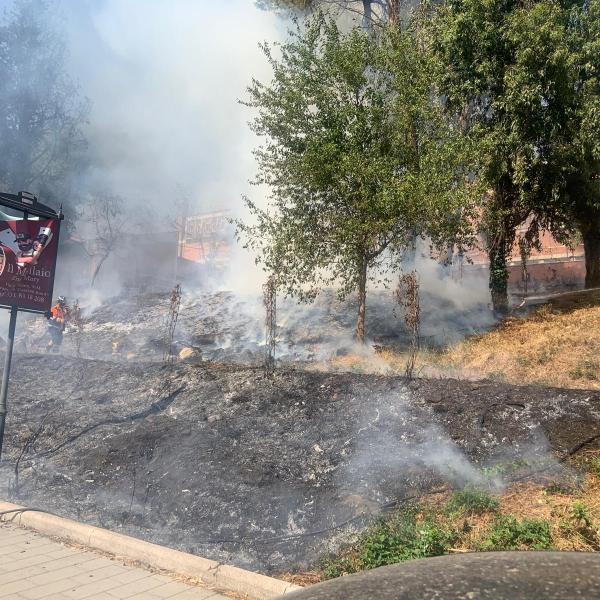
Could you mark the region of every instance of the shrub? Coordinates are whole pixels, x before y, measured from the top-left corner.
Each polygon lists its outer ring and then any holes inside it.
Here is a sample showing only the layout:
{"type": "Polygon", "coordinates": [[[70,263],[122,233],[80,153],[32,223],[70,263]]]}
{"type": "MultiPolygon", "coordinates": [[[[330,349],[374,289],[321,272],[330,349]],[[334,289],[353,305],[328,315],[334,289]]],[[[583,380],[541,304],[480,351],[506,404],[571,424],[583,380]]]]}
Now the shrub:
{"type": "Polygon", "coordinates": [[[520,521],[511,516],[499,516],[491,524],[481,544],[481,550],[505,550],[530,549],[540,550],[551,548],[552,542],[549,523],[543,520],[526,518],[520,521]]]}
{"type": "Polygon", "coordinates": [[[354,573],[355,569],[351,561],[346,558],[335,558],[331,557],[325,561],[322,567],[322,575],[324,579],[330,579],[339,577],[348,574],[354,573]]]}
{"type": "Polygon", "coordinates": [[[323,568],[323,578],[330,578],[353,572],[365,570],[413,559],[443,555],[457,537],[457,533],[439,524],[431,516],[420,517],[419,507],[415,505],[407,507],[389,519],[379,521],[372,526],[346,555],[340,558],[327,561],[323,568]]]}
{"type": "Polygon", "coordinates": [[[587,508],[583,502],[577,501],[572,504],[570,517],[574,521],[582,528],[588,529],[592,527],[592,520],[587,508]]]}
{"type": "Polygon", "coordinates": [[[447,510],[452,513],[469,512],[469,513],[480,514],[486,512],[495,512],[499,507],[499,501],[487,492],[473,488],[466,488],[452,494],[446,505],[447,510]]]}
{"type": "Polygon", "coordinates": [[[593,458],[590,462],[589,469],[592,474],[595,475],[596,478],[600,479],[600,457],[595,457],[597,458],[593,458]]]}

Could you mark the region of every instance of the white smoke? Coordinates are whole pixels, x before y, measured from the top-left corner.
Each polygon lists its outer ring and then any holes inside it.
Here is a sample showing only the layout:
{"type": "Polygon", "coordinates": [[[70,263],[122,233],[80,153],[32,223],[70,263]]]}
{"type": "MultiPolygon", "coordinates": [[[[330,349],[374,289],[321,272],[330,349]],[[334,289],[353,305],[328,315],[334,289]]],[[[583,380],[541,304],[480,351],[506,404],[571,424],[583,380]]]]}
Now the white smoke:
{"type": "Polygon", "coordinates": [[[252,76],[262,77],[268,67],[257,43],[279,37],[283,22],[271,13],[258,10],[251,0],[229,0],[218,2],[187,0],[61,0],[62,10],[67,20],[70,69],[74,78],[79,81],[82,94],[92,99],[92,110],[87,133],[90,145],[91,167],[81,182],[83,187],[106,187],[128,199],[141,201],[162,212],[173,212],[174,203],[186,195],[196,210],[231,208],[238,204],[253,170],[252,148],[256,143],[246,124],[248,114],[237,104],[252,76]]]}

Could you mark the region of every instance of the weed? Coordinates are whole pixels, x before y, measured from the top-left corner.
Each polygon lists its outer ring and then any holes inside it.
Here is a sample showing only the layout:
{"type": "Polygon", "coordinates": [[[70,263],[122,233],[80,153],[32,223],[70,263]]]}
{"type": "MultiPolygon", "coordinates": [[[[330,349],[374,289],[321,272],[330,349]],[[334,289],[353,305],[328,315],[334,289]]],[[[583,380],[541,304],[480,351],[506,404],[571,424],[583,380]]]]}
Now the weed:
{"type": "Polygon", "coordinates": [[[356,571],[351,561],[347,558],[338,558],[330,557],[324,561],[322,568],[322,575],[323,579],[330,579],[353,573],[356,571]]]}
{"type": "Polygon", "coordinates": [[[488,377],[491,381],[500,382],[504,382],[506,381],[506,377],[504,372],[502,371],[492,371],[488,373],[488,377]]]}
{"type": "Polygon", "coordinates": [[[573,503],[571,510],[571,519],[577,523],[586,527],[586,528],[590,528],[592,526],[592,522],[585,504],[579,501],[573,503]]]}
{"type": "Polygon", "coordinates": [[[598,380],[600,368],[598,362],[586,358],[585,360],[581,361],[569,372],[569,376],[573,379],[585,379],[589,381],[593,381],[598,380]]]}
{"type": "Polygon", "coordinates": [[[545,304],[536,309],[531,318],[532,321],[540,322],[549,320],[553,315],[553,311],[551,305],[545,304]]]}
{"type": "Polygon", "coordinates": [[[389,519],[376,522],[361,538],[353,548],[342,558],[330,560],[323,567],[323,578],[330,578],[345,574],[414,559],[441,555],[445,553],[457,537],[457,533],[438,523],[430,516],[421,514],[417,505],[407,507],[389,519]]]}
{"type": "Polygon", "coordinates": [[[542,351],[541,350],[538,354],[535,361],[538,365],[542,365],[548,363],[553,357],[555,352],[550,348],[545,347],[542,351]]]}
{"type": "Polygon", "coordinates": [[[517,364],[523,367],[527,367],[531,366],[532,362],[531,358],[526,356],[516,356],[515,360],[516,360],[517,364]]]}
{"type": "Polygon", "coordinates": [[[515,517],[502,515],[498,517],[493,521],[481,543],[481,550],[503,550],[532,549],[539,550],[551,548],[552,542],[548,521],[537,519],[524,519],[520,522],[515,517]]]}
{"type": "Polygon", "coordinates": [[[574,486],[565,482],[553,481],[545,486],[545,492],[550,495],[565,495],[572,494],[574,490],[574,486]]]}
{"type": "Polygon", "coordinates": [[[491,496],[488,492],[469,487],[453,493],[446,505],[446,509],[451,513],[470,512],[468,513],[479,514],[486,512],[494,512],[498,510],[499,506],[499,501],[495,498],[491,496]]]}
{"type": "Polygon", "coordinates": [[[569,376],[573,379],[577,380],[582,378],[583,377],[583,373],[582,369],[578,366],[574,369],[569,371],[569,376]]]}
{"type": "Polygon", "coordinates": [[[597,533],[593,526],[593,520],[587,508],[583,502],[577,501],[573,503],[567,518],[562,521],[560,525],[561,533],[567,537],[577,536],[587,545],[596,550],[599,548],[597,533]]]}
{"type": "Polygon", "coordinates": [[[598,479],[600,479],[600,457],[595,457],[590,461],[589,465],[589,469],[592,474],[598,479]]]}

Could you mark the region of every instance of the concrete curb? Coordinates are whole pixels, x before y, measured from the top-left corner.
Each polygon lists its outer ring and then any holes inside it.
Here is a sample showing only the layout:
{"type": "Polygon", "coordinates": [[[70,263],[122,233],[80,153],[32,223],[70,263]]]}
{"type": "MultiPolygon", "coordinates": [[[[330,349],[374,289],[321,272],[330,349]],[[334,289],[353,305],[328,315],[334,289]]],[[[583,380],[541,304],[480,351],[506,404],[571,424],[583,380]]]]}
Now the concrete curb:
{"type": "Polygon", "coordinates": [[[11,522],[34,530],[47,535],[63,539],[111,554],[125,557],[150,566],[186,576],[199,578],[208,585],[224,590],[244,594],[255,600],[268,600],[303,588],[296,585],[263,575],[147,542],[44,512],[29,511],[24,507],[0,501],[0,513],[6,511],[15,511],[1,516],[0,521],[11,522]]]}

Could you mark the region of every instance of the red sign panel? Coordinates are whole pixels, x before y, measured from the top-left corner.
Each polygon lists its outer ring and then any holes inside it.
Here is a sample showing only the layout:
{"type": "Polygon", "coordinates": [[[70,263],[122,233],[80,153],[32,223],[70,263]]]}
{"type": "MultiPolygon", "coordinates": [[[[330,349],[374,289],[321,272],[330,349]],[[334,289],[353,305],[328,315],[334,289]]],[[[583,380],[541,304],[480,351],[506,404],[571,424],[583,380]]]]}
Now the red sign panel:
{"type": "Polygon", "coordinates": [[[0,306],[17,306],[18,308],[43,312],[49,310],[51,306],[58,244],[58,236],[60,223],[58,219],[38,220],[0,221],[0,306]]]}

